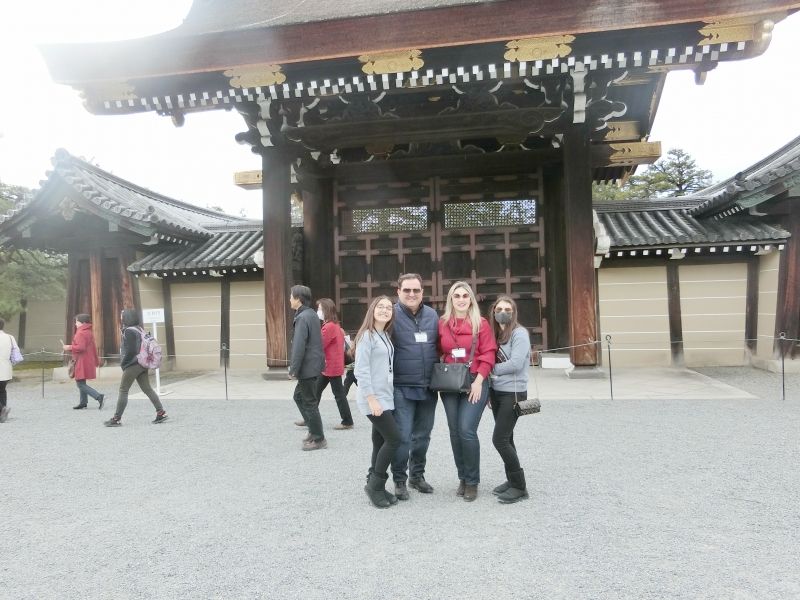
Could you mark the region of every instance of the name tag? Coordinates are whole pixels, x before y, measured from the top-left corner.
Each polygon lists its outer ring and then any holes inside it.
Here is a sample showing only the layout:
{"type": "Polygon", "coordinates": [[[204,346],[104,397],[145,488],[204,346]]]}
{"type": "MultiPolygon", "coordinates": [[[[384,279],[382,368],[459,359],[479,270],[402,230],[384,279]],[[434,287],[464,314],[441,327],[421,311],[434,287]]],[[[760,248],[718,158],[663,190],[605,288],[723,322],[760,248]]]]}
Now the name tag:
{"type": "Polygon", "coordinates": [[[426,343],[428,340],[427,333],[425,332],[417,332],[414,334],[415,340],[415,342],[420,343],[426,343]]]}
{"type": "Polygon", "coordinates": [[[466,357],[466,350],[463,348],[454,348],[451,352],[452,357],[455,358],[462,358],[466,357]]]}
{"type": "Polygon", "coordinates": [[[389,371],[391,372],[388,372],[388,383],[390,386],[393,385],[393,372],[389,371]]]}

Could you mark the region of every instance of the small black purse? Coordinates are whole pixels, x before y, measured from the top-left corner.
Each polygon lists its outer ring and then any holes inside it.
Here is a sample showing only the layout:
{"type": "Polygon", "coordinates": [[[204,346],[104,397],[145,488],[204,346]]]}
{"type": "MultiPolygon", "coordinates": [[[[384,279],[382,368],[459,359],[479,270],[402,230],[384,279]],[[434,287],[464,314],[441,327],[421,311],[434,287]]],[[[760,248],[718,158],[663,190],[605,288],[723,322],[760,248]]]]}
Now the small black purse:
{"type": "Polygon", "coordinates": [[[530,398],[532,399],[518,400],[515,402],[514,409],[518,417],[525,415],[538,413],[541,409],[541,404],[538,398],[530,398]]]}

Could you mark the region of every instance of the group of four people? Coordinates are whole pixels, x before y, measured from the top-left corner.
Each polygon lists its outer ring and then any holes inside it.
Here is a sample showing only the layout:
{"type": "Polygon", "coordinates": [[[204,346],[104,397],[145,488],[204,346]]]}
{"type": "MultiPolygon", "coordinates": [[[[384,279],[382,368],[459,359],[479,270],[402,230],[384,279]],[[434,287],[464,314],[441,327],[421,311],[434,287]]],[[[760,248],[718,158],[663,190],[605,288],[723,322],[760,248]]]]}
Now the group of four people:
{"type": "MultiPolygon", "coordinates": [[[[501,502],[511,503],[528,497],[525,480],[514,445],[513,432],[517,417],[514,404],[526,398],[530,357],[530,340],[527,330],[518,323],[516,303],[508,296],[500,296],[494,303],[487,319],[482,317],[473,289],[466,282],[456,282],[449,290],[443,315],[423,303],[424,292],[421,275],[410,273],[398,277],[396,304],[386,295],[372,300],[355,338],[355,377],[358,382],[357,406],[372,424],[372,453],[365,491],[374,505],[383,508],[409,498],[408,486],[422,493],[433,493],[433,488],[425,479],[426,458],[434,423],[438,394],[429,387],[435,362],[468,363],[472,385],[467,392],[441,392],[459,482],[456,494],[468,501],[476,500],[480,477],[480,447],[477,431],[485,406],[490,403],[496,421],[492,440],[504,463],[507,480],[493,490],[501,502]],[[390,465],[395,494],[386,491],[390,465]]],[[[314,315],[310,307],[312,293],[306,286],[293,286],[289,299],[295,314],[289,374],[298,380],[294,397],[309,432],[303,443],[303,450],[315,450],[327,447],[319,412],[319,387],[328,383],[318,378],[325,366],[325,353],[321,350],[322,332],[331,321],[314,315]]]]}

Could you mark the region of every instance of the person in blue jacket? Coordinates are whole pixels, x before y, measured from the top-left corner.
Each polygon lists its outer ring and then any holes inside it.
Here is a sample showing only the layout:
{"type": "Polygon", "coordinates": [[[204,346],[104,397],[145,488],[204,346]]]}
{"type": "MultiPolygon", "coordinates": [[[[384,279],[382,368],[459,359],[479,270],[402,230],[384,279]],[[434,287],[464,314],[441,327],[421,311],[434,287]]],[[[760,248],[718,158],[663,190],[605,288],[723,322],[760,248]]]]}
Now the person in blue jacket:
{"type": "Polygon", "coordinates": [[[437,400],[437,394],[428,389],[434,364],[438,359],[438,316],[435,310],[422,302],[424,294],[421,275],[407,272],[399,277],[397,287],[398,300],[394,308],[394,324],[392,330],[392,341],[395,349],[394,362],[394,414],[400,435],[400,442],[392,462],[392,473],[395,484],[395,494],[399,500],[409,500],[409,495],[406,483],[421,493],[433,493],[434,488],[424,479],[426,456],[434,423],[437,400]]]}

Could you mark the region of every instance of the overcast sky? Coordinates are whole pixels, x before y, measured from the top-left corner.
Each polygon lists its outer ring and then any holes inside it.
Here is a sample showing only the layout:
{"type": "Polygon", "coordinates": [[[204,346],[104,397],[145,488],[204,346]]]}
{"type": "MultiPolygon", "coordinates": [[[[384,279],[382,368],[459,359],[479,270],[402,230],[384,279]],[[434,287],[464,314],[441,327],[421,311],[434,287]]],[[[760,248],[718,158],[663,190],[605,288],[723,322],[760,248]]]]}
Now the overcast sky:
{"type": "MultiPolygon", "coordinates": [[[[131,181],[171,197],[204,206],[216,205],[235,215],[244,210],[248,216],[260,217],[260,192],[240,190],[233,185],[233,172],[260,168],[260,158],[234,141],[234,135],[246,127],[237,112],[217,111],[187,115],[185,126],[176,129],[169,119],[152,114],[97,117],[86,112],[76,91],[53,83],[35,44],[47,42],[97,41],[134,38],[164,31],[179,25],[191,5],[191,0],[31,0],[0,3],[0,71],[3,80],[0,95],[0,181],[36,188],[45,177],[56,149],[61,147],[131,181]]],[[[701,167],[711,170],[716,180],[727,178],[800,135],[800,112],[797,108],[799,87],[797,58],[800,54],[800,13],[776,25],[770,47],[763,56],[747,61],[723,63],[709,73],[705,84],[697,87],[689,71],[669,74],[650,140],[663,142],[663,152],[678,146],[691,154],[701,167]]]]}

